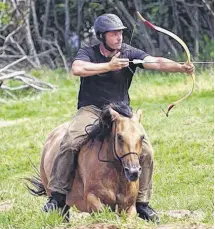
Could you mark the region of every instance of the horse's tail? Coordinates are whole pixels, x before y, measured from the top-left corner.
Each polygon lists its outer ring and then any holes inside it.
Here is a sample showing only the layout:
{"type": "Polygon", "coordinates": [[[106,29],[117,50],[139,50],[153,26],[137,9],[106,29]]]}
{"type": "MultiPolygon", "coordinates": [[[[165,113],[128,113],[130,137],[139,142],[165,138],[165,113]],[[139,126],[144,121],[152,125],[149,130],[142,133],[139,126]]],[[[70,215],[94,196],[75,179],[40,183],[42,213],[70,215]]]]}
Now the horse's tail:
{"type": "Polygon", "coordinates": [[[39,196],[45,195],[46,196],[47,194],[44,186],[41,180],[40,174],[39,171],[34,164],[30,158],[28,157],[36,173],[36,175],[31,178],[23,178],[30,183],[33,188],[29,187],[27,183],[25,183],[25,185],[28,190],[32,195],[39,196]]]}
{"type": "Polygon", "coordinates": [[[25,186],[26,186],[28,190],[32,195],[39,196],[45,195],[46,196],[47,194],[43,184],[42,183],[40,176],[34,176],[31,178],[23,178],[26,180],[31,183],[31,185],[34,187],[32,188],[27,185],[29,184],[25,184],[25,186]]]}

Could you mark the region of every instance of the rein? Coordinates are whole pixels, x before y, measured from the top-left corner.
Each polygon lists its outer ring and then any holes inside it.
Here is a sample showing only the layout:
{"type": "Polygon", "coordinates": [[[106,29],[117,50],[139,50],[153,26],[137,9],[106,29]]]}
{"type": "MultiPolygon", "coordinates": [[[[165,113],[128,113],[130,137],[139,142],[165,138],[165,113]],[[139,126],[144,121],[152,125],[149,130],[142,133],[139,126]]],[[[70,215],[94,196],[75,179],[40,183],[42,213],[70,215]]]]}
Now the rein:
{"type": "MultiPolygon", "coordinates": [[[[115,145],[116,139],[116,123],[115,126],[115,131],[114,138],[113,149],[113,153],[116,158],[118,159],[116,160],[119,160],[122,165],[122,159],[127,156],[131,154],[134,154],[138,156],[138,158],[139,158],[138,154],[134,152],[129,152],[124,155],[120,157],[119,156],[116,151],[116,143],[115,145]]],[[[98,153],[98,159],[100,162],[113,163],[116,161],[114,160],[112,161],[108,160],[104,160],[100,158],[100,152],[102,148],[104,140],[101,142],[101,143],[98,153]]]]}

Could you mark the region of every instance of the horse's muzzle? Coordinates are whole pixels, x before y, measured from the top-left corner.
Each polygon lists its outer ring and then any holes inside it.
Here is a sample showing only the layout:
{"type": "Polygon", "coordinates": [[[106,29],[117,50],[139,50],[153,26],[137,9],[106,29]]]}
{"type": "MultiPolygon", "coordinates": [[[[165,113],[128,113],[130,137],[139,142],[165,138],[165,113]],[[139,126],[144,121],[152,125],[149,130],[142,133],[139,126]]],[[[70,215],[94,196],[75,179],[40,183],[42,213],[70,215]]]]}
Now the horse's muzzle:
{"type": "Polygon", "coordinates": [[[124,169],[125,175],[129,182],[130,181],[136,181],[140,176],[142,168],[139,166],[137,167],[131,167],[133,168],[124,167],[124,169]]]}

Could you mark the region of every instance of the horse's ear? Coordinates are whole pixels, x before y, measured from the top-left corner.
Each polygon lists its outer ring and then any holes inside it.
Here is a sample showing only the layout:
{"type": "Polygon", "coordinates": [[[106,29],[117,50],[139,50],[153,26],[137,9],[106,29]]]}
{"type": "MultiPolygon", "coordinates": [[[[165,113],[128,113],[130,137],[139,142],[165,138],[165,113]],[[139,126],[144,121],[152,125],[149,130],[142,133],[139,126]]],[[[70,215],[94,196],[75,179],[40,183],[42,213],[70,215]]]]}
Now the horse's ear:
{"type": "Polygon", "coordinates": [[[139,109],[137,110],[135,115],[137,120],[139,121],[137,122],[140,122],[142,115],[142,111],[143,110],[139,109]]]}
{"type": "Polygon", "coordinates": [[[120,116],[118,112],[111,108],[109,108],[109,110],[111,117],[112,121],[119,119],[120,116]]]}

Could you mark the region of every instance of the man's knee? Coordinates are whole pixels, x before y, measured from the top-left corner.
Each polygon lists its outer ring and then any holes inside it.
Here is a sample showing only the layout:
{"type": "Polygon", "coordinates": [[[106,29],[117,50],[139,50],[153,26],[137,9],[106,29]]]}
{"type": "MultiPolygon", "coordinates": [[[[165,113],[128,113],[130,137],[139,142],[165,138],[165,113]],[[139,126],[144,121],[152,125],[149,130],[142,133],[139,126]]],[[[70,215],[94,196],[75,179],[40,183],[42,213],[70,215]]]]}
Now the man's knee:
{"type": "Polygon", "coordinates": [[[145,167],[148,167],[152,166],[153,162],[153,147],[152,149],[151,145],[150,145],[146,147],[144,146],[143,145],[142,152],[142,153],[140,157],[140,164],[145,167]]]}
{"type": "Polygon", "coordinates": [[[76,137],[72,136],[67,132],[64,137],[60,144],[60,151],[62,152],[69,151],[74,152],[78,152],[80,151],[81,143],[84,140],[80,137],[76,137]]]}
{"type": "Polygon", "coordinates": [[[149,168],[153,166],[153,159],[152,155],[148,154],[149,155],[141,155],[140,159],[140,163],[142,167],[143,168],[149,168]]]}

